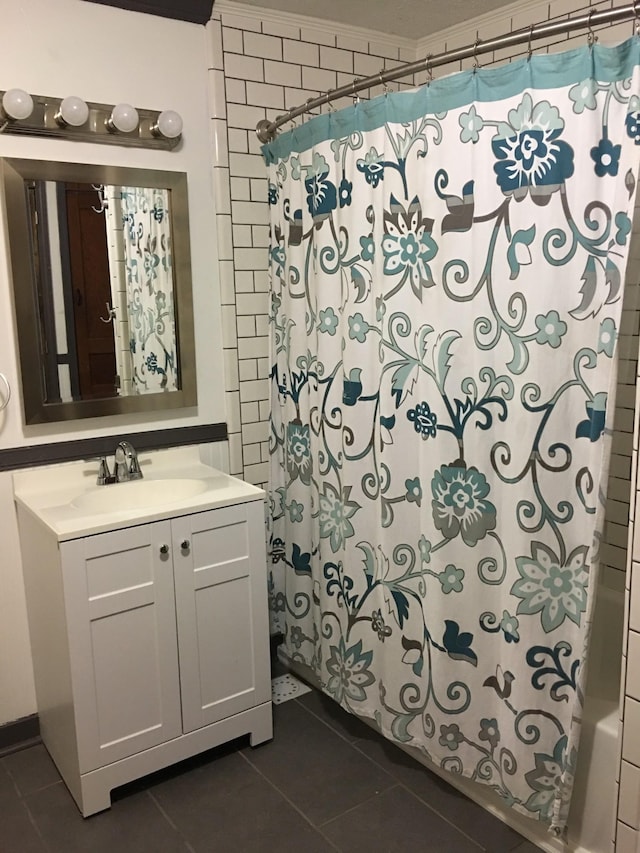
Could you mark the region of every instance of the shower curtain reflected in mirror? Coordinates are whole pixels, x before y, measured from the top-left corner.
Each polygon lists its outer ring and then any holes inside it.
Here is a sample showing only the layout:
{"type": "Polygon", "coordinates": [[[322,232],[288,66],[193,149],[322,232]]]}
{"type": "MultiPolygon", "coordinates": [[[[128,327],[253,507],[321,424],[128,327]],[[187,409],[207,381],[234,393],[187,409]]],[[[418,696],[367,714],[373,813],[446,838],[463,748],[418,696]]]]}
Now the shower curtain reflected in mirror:
{"type": "Polygon", "coordinates": [[[561,832],[566,822],[578,747],[586,652],[598,570],[597,544],[603,517],[622,293],[635,193],[640,135],[639,40],[612,48],[596,46],[445,78],[420,89],[387,95],[313,120],[263,147],[270,171],[272,384],[270,528],[272,627],[284,633],[286,655],[313,669],[325,692],[346,708],[371,719],[388,738],[416,747],[440,767],[489,785],[515,809],[561,832]]]}

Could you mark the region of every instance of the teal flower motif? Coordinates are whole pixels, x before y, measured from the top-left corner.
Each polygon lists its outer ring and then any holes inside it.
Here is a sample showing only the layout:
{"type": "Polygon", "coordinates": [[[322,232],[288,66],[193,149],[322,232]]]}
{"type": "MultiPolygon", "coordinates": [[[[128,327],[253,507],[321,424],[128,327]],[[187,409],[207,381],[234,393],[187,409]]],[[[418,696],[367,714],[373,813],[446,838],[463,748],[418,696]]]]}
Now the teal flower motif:
{"type": "Polygon", "coordinates": [[[450,725],[441,725],[439,741],[440,745],[447,748],[452,751],[456,751],[460,743],[464,741],[464,737],[460,731],[458,724],[452,724],[450,725]]]}
{"type": "Polygon", "coordinates": [[[405,480],[405,486],[406,490],[405,499],[411,503],[416,503],[420,508],[423,495],[420,479],[421,478],[418,477],[405,480]]]}
{"type": "Polygon", "coordinates": [[[318,175],[315,175],[305,180],[305,186],[307,193],[307,205],[310,213],[315,223],[319,223],[326,219],[337,206],[337,191],[334,183],[328,179],[328,170],[318,175]]]}
{"type": "Polygon", "coordinates": [[[496,510],[494,505],[486,499],[490,490],[485,477],[475,467],[467,468],[461,465],[443,465],[434,475],[431,485],[433,498],[432,507],[434,523],[447,539],[452,539],[461,534],[463,541],[472,548],[490,531],[496,528],[496,510]]]}
{"type": "Polygon", "coordinates": [[[614,219],[617,230],[616,229],[615,240],[618,245],[623,246],[626,244],[628,236],[631,232],[632,224],[630,219],[625,212],[620,211],[616,214],[614,219]]]}
{"type": "Polygon", "coordinates": [[[384,639],[392,634],[392,629],[386,625],[380,608],[372,613],[371,622],[371,626],[374,632],[376,632],[380,641],[384,643],[384,639]]]}
{"type": "Polygon", "coordinates": [[[538,813],[540,820],[550,822],[552,815],[552,809],[555,801],[567,799],[572,788],[577,759],[577,749],[572,748],[570,755],[566,756],[568,741],[567,736],[563,735],[556,744],[552,755],[541,753],[535,753],[535,769],[525,773],[525,779],[534,792],[528,799],[524,806],[530,811],[538,813]]]}
{"type": "Polygon", "coordinates": [[[338,645],[330,647],[330,655],[326,665],[331,676],[327,682],[326,689],[335,699],[339,703],[349,700],[360,702],[366,699],[366,688],[375,682],[375,678],[369,669],[373,656],[373,651],[363,652],[361,640],[347,649],[341,636],[338,645]]]}
{"type": "Polygon", "coordinates": [[[507,643],[518,642],[520,638],[518,633],[519,621],[516,616],[511,616],[505,609],[500,624],[500,628],[503,632],[507,643]]]}
{"type": "Polygon", "coordinates": [[[613,319],[609,317],[603,320],[600,326],[597,348],[597,353],[603,353],[610,358],[613,357],[616,339],[617,336],[615,323],[613,319]]]}
{"type": "Polygon", "coordinates": [[[384,256],[383,271],[385,275],[402,275],[398,288],[408,277],[415,295],[422,301],[422,288],[432,287],[434,283],[429,263],[437,254],[438,248],[431,235],[433,219],[423,218],[421,205],[417,196],[412,200],[407,209],[391,194],[390,201],[390,210],[383,213],[384,225],[384,236],[382,242],[382,249],[384,256]]]}
{"type": "Polygon", "coordinates": [[[423,440],[436,436],[437,415],[431,412],[430,408],[427,402],[423,401],[407,412],[407,418],[414,423],[414,428],[421,436],[423,440]]]}
{"type": "Polygon", "coordinates": [[[534,615],[540,612],[542,626],[545,632],[549,633],[559,627],[567,617],[579,627],[581,620],[581,614],[585,611],[587,596],[586,590],[589,577],[586,561],[588,546],[579,546],[572,551],[565,563],[561,564],[559,558],[549,546],[535,540],[531,545],[531,556],[521,556],[516,558],[516,563],[520,577],[511,587],[511,594],[521,599],[516,610],[517,614],[534,615]]]}
{"type": "Polygon", "coordinates": [[[598,82],[591,77],[579,83],[570,88],[568,95],[573,104],[573,113],[580,114],[585,110],[596,110],[597,102],[595,97],[598,90],[598,82]]]}
{"type": "Polygon", "coordinates": [[[479,740],[488,742],[493,750],[495,749],[500,739],[500,734],[497,719],[495,718],[482,718],[480,721],[480,730],[478,736],[479,740]]]}
{"type": "Polygon", "coordinates": [[[629,112],[626,118],[625,122],[627,134],[633,140],[636,145],[640,145],[640,112],[635,111],[633,112],[629,112]]]}
{"type": "Polygon", "coordinates": [[[274,183],[269,182],[268,187],[268,201],[269,205],[276,205],[278,201],[278,188],[274,183]]]}
{"type": "Polygon", "coordinates": [[[552,348],[556,348],[560,346],[562,337],[564,336],[567,330],[567,324],[561,320],[556,310],[552,310],[545,315],[537,315],[535,319],[535,323],[538,329],[535,339],[541,345],[548,343],[552,348]]]}
{"type": "Polygon", "coordinates": [[[438,576],[442,589],[443,594],[448,594],[453,591],[457,592],[461,592],[463,588],[462,580],[465,575],[464,570],[459,568],[452,564],[448,564],[445,568],[438,576]]]}
{"type": "Polygon", "coordinates": [[[372,233],[367,234],[369,235],[359,237],[359,241],[361,249],[361,257],[363,261],[369,261],[373,260],[375,252],[375,245],[372,233]]]}
{"type": "Polygon", "coordinates": [[[331,548],[334,553],[342,547],[346,539],[354,535],[354,529],[349,519],[360,509],[360,505],[356,502],[349,500],[351,487],[345,487],[344,492],[344,498],[342,498],[336,489],[330,483],[325,483],[323,492],[319,497],[319,512],[320,538],[329,538],[331,548]]]}
{"type": "Polygon", "coordinates": [[[290,520],[292,523],[299,522],[303,521],[303,505],[295,500],[291,500],[293,501],[286,507],[288,511],[290,520]]]}
{"type": "Polygon", "coordinates": [[[342,208],[351,205],[353,184],[343,176],[338,189],[339,199],[339,206],[342,208]]]}
{"type": "Polygon", "coordinates": [[[422,562],[426,563],[426,564],[430,563],[431,555],[432,543],[422,534],[419,541],[419,549],[421,557],[422,562]]]}
{"type": "Polygon", "coordinates": [[[292,421],[287,426],[287,469],[292,479],[299,478],[306,486],[310,484],[312,469],[312,460],[310,452],[310,432],[309,425],[304,425],[297,421],[292,421]]]}
{"type": "Polygon", "coordinates": [[[334,336],[336,332],[338,324],[338,318],[333,308],[329,307],[319,312],[319,317],[318,330],[323,333],[328,333],[329,335],[334,336]]]}
{"type": "Polygon", "coordinates": [[[361,158],[356,161],[356,166],[359,171],[364,174],[366,182],[370,184],[373,188],[377,187],[380,181],[384,179],[384,170],[383,155],[378,154],[376,147],[371,147],[363,159],[361,158]]]}
{"type": "Polygon", "coordinates": [[[587,438],[592,442],[598,441],[603,434],[606,424],[607,392],[599,392],[594,395],[593,400],[586,401],[585,408],[587,416],[585,420],[579,422],[576,428],[576,438],[587,438]]]}
{"type": "Polygon", "coordinates": [[[604,177],[605,175],[616,176],[618,172],[621,149],[621,144],[615,145],[607,138],[602,138],[597,145],[591,148],[590,155],[595,164],[594,167],[595,172],[598,177],[604,177]]]}
{"type": "Polygon", "coordinates": [[[534,105],[530,94],[526,92],[518,108],[508,111],[508,122],[500,123],[497,134],[492,140],[492,147],[496,160],[494,167],[498,184],[505,195],[512,195],[518,201],[530,194],[533,201],[540,205],[547,204],[551,195],[574,173],[573,148],[560,138],[565,125],[557,109],[544,100],[534,105]]]}
{"type": "Polygon", "coordinates": [[[461,127],[460,140],[464,143],[471,142],[476,143],[479,139],[479,132],[484,128],[484,121],[477,113],[475,106],[472,105],[469,112],[460,114],[458,121],[461,127]]]}
{"type": "Polygon", "coordinates": [[[371,328],[365,320],[360,312],[348,317],[349,333],[349,338],[356,340],[360,343],[365,343],[367,333],[369,332],[371,328]]]}

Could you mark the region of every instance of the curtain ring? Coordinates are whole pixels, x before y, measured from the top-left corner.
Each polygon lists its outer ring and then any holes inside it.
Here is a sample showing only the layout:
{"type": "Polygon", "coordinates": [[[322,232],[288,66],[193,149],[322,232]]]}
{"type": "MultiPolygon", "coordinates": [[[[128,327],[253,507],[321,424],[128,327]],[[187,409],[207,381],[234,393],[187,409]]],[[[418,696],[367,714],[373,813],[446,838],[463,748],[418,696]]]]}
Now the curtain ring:
{"type": "Polygon", "coordinates": [[[359,78],[355,77],[353,81],[352,90],[353,99],[354,105],[359,103],[360,102],[360,98],[356,90],[356,87],[359,82],[359,78]]]}
{"type": "Polygon", "coordinates": [[[532,40],[534,25],[532,22],[529,29],[528,48],[528,55],[527,57],[529,61],[532,56],[533,51],[532,44],[532,40]]]}
{"type": "Polygon", "coordinates": [[[384,69],[381,69],[379,76],[380,83],[383,88],[383,92],[385,96],[389,94],[390,88],[387,82],[382,80],[384,69]]]}
{"type": "MultiPolygon", "coordinates": [[[[594,11],[595,10],[591,9],[588,16],[588,20],[587,24],[588,28],[587,41],[588,44],[591,48],[598,40],[598,36],[593,32],[591,20],[594,11]]],[[[634,7],[635,10],[635,4],[634,7]]]]}
{"type": "Polygon", "coordinates": [[[640,17],[638,11],[638,0],[634,0],[633,4],[634,8],[634,13],[635,23],[634,28],[636,36],[640,36],[640,17]]]}
{"type": "Polygon", "coordinates": [[[7,407],[9,402],[11,398],[11,389],[8,381],[6,377],[3,373],[0,373],[0,378],[3,382],[6,388],[6,395],[3,401],[0,397],[0,411],[3,411],[7,407]]]}
{"type": "Polygon", "coordinates": [[[425,67],[428,75],[427,82],[428,87],[433,81],[433,70],[431,60],[434,54],[428,54],[425,60],[425,67]]]}
{"type": "Polygon", "coordinates": [[[328,108],[329,112],[335,112],[335,108],[330,98],[331,90],[328,90],[325,94],[327,101],[326,101],[328,108]]]}
{"type": "Polygon", "coordinates": [[[480,44],[481,40],[477,37],[474,43],[473,57],[474,61],[473,66],[473,72],[476,73],[479,67],[479,64],[477,55],[477,51],[480,44]]]}

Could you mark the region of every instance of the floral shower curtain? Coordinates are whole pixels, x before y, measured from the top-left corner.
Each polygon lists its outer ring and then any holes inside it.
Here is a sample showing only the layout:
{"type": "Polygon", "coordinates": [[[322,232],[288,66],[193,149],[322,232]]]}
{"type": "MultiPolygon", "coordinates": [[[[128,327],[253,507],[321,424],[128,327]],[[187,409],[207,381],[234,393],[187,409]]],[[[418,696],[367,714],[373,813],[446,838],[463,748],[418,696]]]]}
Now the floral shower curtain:
{"type": "Polygon", "coordinates": [[[633,39],[615,48],[597,46],[454,75],[416,90],[387,95],[310,121],[263,147],[270,173],[272,381],[270,522],[272,627],[284,632],[286,654],[314,670],[325,691],[345,708],[372,719],[387,738],[416,747],[440,767],[489,785],[513,808],[561,832],[566,822],[578,746],[588,634],[597,580],[597,543],[603,517],[622,289],[631,229],[640,138],[639,40],[633,39]]]}
{"type": "Polygon", "coordinates": [[[169,208],[169,192],[165,189],[137,187],[122,187],[121,192],[127,289],[128,316],[134,392],[139,394],[178,389],[175,319],[173,301],[173,270],[171,248],[171,224],[169,208]]]}

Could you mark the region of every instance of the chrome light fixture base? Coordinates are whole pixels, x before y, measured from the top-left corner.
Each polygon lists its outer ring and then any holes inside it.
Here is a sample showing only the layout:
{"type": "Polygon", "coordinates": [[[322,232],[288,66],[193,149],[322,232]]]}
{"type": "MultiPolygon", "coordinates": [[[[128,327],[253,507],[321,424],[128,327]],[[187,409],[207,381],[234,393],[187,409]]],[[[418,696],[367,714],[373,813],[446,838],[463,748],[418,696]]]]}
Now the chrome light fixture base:
{"type": "Polygon", "coordinates": [[[63,99],[37,95],[32,95],[34,106],[32,113],[25,119],[6,119],[0,127],[0,132],[8,134],[16,134],[128,146],[140,147],[164,150],[173,150],[181,143],[182,135],[171,138],[158,133],[158,118],[162,111],[136,108],[139,118],[138,126],[130,132],[119,131],[114,127],[112,119],[113,105],[104,104],[87,101],[88,111],[88,118],[81,126],[74,126],[60,121],[60,106],[63,99]]]}

